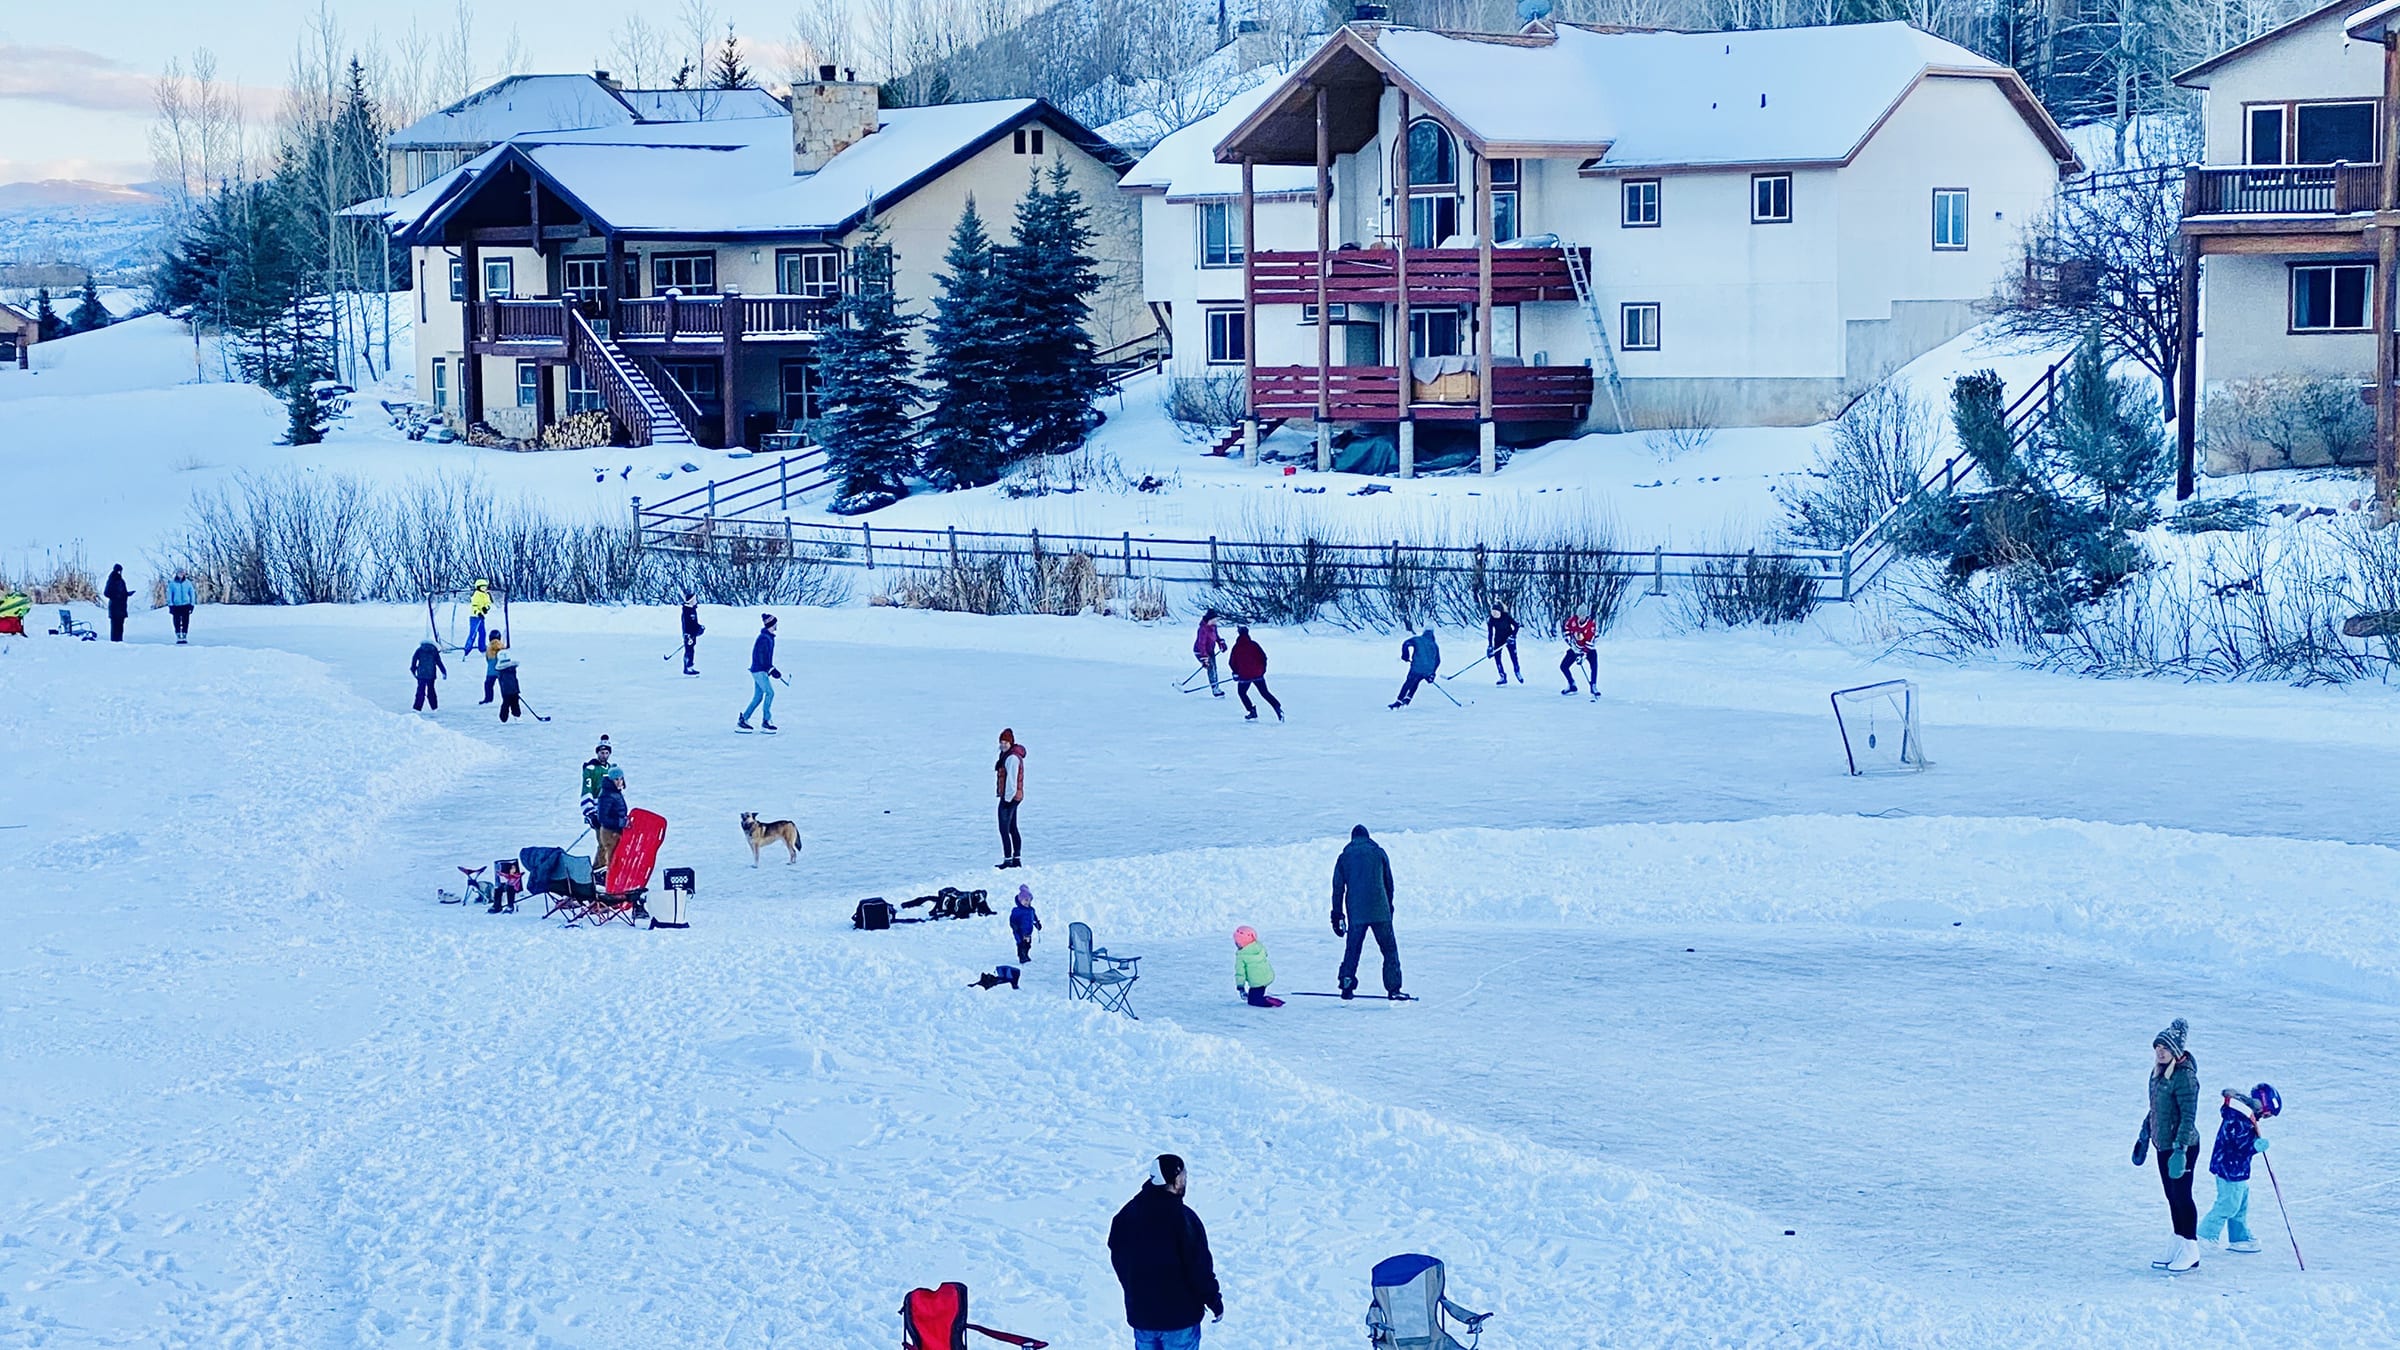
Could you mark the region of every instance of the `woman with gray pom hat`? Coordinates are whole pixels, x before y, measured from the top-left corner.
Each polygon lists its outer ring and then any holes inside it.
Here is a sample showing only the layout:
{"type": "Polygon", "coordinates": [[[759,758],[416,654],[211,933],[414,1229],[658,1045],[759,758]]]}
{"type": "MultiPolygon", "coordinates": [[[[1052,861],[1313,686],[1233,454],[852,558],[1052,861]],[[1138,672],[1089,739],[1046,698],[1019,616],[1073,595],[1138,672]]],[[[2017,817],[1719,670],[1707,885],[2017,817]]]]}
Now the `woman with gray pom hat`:
{"type": "Polygon", "coordinates": [[[2196,1061],[2186,1048],[2187,1022],[2177,1017],[2153,1039],[2153,1066],[2147,1082],[2148,1109],[2131,1158],[2138,1167],[2155,1147],[2162,1187],[2167,1198],[2174,1235],[2164,1255],[2151,1263],[2154,1268],[2174,1275],[2196,1268],[2200,1260],[2196,1233],[2197,1213],[2192,1192],[2200,1138],[2197,1126],[2198,1101],[2196,1061]]]}

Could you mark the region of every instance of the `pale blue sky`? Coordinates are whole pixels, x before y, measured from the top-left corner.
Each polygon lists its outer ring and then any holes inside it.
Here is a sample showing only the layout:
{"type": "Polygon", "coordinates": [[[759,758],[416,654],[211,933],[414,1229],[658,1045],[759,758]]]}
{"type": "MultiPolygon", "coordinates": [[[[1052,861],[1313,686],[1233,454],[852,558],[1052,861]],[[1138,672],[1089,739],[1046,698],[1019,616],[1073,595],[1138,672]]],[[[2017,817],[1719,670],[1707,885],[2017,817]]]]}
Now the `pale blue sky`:
{"type": "MultiPolygon", "coordinates": [[[[272,118],[276,87],[286,78],[295,44],[319,9],[318,0],[0,0],[0,182],[59,177],[135,182],[150,176],[148,145],[152,83],[167,61],[204,46],[217,54],[222,75],[248,88],[247,108],[254,123],[272,118]]],[[[680,0],[475,0],[473,20],[486,63],[495,59],[513,26],[533,70],[575,71],[604,62],[620,22],[638,8],[657,28],[679,29],[680,0]]],[[[456,0],[330,0],[331,15],[353,43],[396,38],[413,20],[431,37],[451,30],[456,0]]],[[[735,23],[745,39],[781,45],[792,34],[795,0],[713,0],[712,8],[735,23]]],[[[760,76],[780,80],[779,62],[768,61],[760,76]]]]}

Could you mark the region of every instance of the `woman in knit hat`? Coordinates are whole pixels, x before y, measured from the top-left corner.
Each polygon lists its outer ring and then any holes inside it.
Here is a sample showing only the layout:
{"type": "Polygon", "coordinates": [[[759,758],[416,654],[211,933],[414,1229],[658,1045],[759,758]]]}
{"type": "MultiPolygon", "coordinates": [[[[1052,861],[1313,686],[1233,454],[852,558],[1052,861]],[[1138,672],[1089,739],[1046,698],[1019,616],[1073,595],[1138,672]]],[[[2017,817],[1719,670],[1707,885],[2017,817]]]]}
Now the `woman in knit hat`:
{"type": "Polygon", "coordinates": [[[2133,1151],[2133,1163],[2140,1166],[2149,1150],[2155,1149],[2162,1187],[2167,1198],[2174,1235],[2163,1257],[2152,1262],[2152,1267],[2176,1275],[2197,1267],[2200,1258],[2196,1236],[2197,1213],[2193,1195],[2194,1170],[2200,1146],[2196,1061],[2186,1048],[2187,1022],[2177,1017],[2153,1039],[2153,1066],[2147,1082],[2148,1110],[2133,1151]]]}

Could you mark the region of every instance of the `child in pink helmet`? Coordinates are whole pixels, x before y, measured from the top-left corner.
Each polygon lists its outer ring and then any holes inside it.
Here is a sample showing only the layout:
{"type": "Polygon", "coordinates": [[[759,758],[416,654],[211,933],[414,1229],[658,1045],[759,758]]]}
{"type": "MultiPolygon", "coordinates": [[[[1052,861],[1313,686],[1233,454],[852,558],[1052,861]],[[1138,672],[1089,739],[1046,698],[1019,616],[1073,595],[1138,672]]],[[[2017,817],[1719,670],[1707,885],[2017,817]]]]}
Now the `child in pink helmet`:
{"type": "Polygon", "coordinates": [[[1251,1006],[1270,1008],[1283,1006],[1283,1000],[1270,996],[1267,991],[1274,979],[1274,972],[1262,943],[1253,927],[1243,925],[1234,930],[1237,991],[1241,992],[1251,1006]]]}

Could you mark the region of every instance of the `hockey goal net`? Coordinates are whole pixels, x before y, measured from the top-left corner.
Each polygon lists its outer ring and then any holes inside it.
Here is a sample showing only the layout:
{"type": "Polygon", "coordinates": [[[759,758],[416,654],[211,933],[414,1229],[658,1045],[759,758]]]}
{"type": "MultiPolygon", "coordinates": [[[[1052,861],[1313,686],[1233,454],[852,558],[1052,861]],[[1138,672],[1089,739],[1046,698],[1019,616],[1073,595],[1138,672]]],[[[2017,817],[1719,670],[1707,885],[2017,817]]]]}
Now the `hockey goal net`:
{"type": "Polygon", "coordinates": [[[1892,680],[1833,692],[1831,701],[1844,746],[1848,771],[1852,775],[1923,770],[1926,765],[1919,716],[1918,688],[1909,680],[1892,680]]]}

